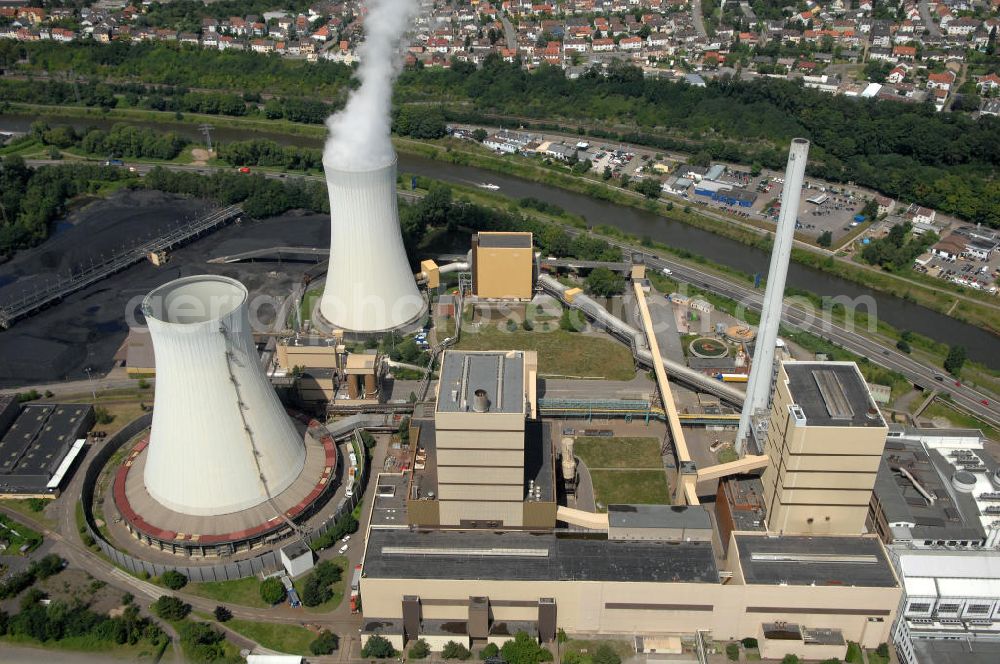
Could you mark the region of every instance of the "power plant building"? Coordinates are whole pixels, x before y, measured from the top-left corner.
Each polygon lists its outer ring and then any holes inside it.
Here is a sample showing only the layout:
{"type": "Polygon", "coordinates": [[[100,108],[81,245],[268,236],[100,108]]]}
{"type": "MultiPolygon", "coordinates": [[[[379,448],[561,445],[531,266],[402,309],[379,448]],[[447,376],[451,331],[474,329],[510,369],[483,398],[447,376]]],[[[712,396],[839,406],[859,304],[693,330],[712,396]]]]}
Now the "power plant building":
{"type": "Polygon", "coordinates": [[[863,377],[854,362],[781,362],[779,366],[770,419],[762,447],[769,461],[762,477],[768,529],[774,533],[858,535],[864,533],[868,507],[878,471],[888,429],[872,399],[863,377]]]}
{"type": "Polygon", "coordinates": [[[473,235],[471,252],[472,264],[473,295],[481,299],[520,300],[530,300],[533,296],[535,265],[532,232],[480,232],[473,235]]]}
{"type": "Polygon", "coordinates": [[[420,423],[418,439],[427,462],[415,472],[410,509],[411,523],[423,526],[460,526],[469,528],[552,527],[554,523],[554,472],[551,461],[551,448],[541,434],[542,428],[536,417],[537,354],[532,351],[462,351],[448,350],[442,361],[434,423],[420,423]]]}
{"type": "Polygon", "coordinates": [[[755,500],[734,498],[740,515],[730,518],[723,557],[716,556],[718,534],[704,506],[610,505],[606,516],[557,505],[553,485],[556,463],[551,441],[560,437],[535,415],[533,356],[520,351],[492,352],[448,351],[443,358],[435,418],[415,417],[411,434],[412,470],[381,475],[371,514],[360,584],[364,614],[362,642],[377,632],[398,647],[421,637],[436,651],[448,641],[504,643],[521,630],[542,641],[555,639],[557,631],[669,640],[709,630],[714,640],[757,638],[763,652],[817,659],[845,656],[849,640],[871,649],[888,640],[902,590],[879,538],[873,535],[778,535],[748,523],[764,518],[760,482],[746,487],[755,500]],[[556,523],[591,523],[573,534],[556,523]]]}

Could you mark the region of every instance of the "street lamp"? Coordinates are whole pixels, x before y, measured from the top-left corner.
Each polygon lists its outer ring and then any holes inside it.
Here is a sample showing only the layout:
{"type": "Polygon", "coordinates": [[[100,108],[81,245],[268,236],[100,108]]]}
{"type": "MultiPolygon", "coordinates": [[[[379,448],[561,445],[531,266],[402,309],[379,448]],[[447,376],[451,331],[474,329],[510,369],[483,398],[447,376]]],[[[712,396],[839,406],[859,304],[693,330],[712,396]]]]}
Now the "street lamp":
{"type": "Polygon", "coordinates": [[[92,394],[92,398],[96,403],[96,393],[92,377],[92,368],[88,366],[84,368],[85,373],[87,374],[92,394]]]}

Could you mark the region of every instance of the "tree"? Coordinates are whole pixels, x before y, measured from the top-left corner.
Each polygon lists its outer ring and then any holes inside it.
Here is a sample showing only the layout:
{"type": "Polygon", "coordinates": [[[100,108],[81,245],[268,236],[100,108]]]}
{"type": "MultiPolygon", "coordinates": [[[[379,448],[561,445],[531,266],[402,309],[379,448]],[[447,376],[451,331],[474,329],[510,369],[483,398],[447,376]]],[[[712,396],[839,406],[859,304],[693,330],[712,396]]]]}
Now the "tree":
{"type": "Polygon", "coordinates": [[[327,630],[323,630],[309,645],[310,652],[315,655],[329,655],[339,647],[339,639],[337,635],[327,630]]]}
{"type": "Polygon", "coordinates": [[[178,590],[184,587],[188,582],[188,578],[183,574],[174,570],[167,570],[161,577],[161,581],[163,585],[172,590],[178,590]]]}
{"type": "Polygon", "coordinates": [[[217,605],[214,610],[213,614],[215,618],[218,622],[222,623],[226,622],[232,618],[233,616],[232,612],[226,607],[221,605],[217,605]]]}
{"type": "Polygon", "coordinates": [[[634,190],[650,199],[655,199],[660,196],[662,189],[662,185],[660,181],[654,178],[644,178],[644,179],[637,181],[634,186],[634,190]]]}
{"type": "Polygon", "coordinates": [[[958,376],[967,358],[966,349],[960,345],[951,345],[949,349],[947,356],[944,362],[944,368],[954,376],[958,376]]]}
{"type": "Polygon", "coordinates": [[[586,290],[595,295],[606,297],[619,294],[624,290],[625,282],[624,277],[620,274],[603,267],[598,267],[591,271],[585,280],[586,290]]]}
{"type": "Polygon", "coordinates": [[[800,659],[796,655],[792,654],[787,654],[781,659],[781,664],[800,664],[800,659]]]}
{"type": "Polygon", "coordinates": [[[488,133],[485,129],[481,128],[476,128],[472,133],[473,139],[481,143],[488,137],[488,133]]]}
{"type": "Polygon", "coordinates": [[[828,230],[820,234],[817,240],[817,244],[822,247],[827,248],[831,247],[832,241],[832,232],[828,230]]]}
{"type": "Polygon", "coordinates": [[[411,659],[424,659],[431,653],[430,648],[425,639],[418,639],[414,644],[409,651],[408,656],[411,659]]]}
{"type": "Polygon", "coordinates": [[[151,608],[156,615],[162,619],[172,621],[178,621],[183,619],[191,612],[191,606],[176,597],[164,595],[160,597],[152,603],[151,608]]]}
{"type": "Polygon", "coordinates": [[[453,659],[464,660],[468,659],[471,655],[470,651],[465,646],[454,641],[449,641],[444,646],[442,650],[442,659],[453,659]]]}
{"type": "Polygon", "coordinates": [[[279,579],[275,577],[271,577],[261,582],[259,589],[261,599],[266,603],[270,605],[275,605],[285,600],[286,596],[286,592],[285,588],[279,579]]]}
{"type": "Polygon", "coordinates": [[[484,660],[498,656],[499,652],[499,648],[496,644],[492,643],[488,643],[479,653],[479,659],[484,660]]]}
{"type": "Polygon", "coordinates": [[[602,175],[602,180],[607,181],[611,179],[613,175],[613,172],[610,166],[605,166],[602,175]]]}
{"type": "Polygon", "coordinates": [[[570,332],[582,332],[585,326],[585,320],[583,316],[580,312],[566,308],[562,314],[559,323],[559,329],[570,332]]]}
{"type": "Polygon", "coordinates": [[[912,349],[909,343],[905,339],[900,339],[896,344],[896,348],[902,352],[910,355],[912,349]]]}
{"type": "Polygon", "coordinates": [[[377,634],[375,634],[370,637],[361,651],[362,658],[373,658],[382,659],[396,656],[396,652],[391,643],[385,638],[377,634]]]}
{"type": "Polygon", "coordinates": [[[725,650],[727,658],[731,661],[738,661],[739,657],[739,648],[738,644],[734,643],[726,644],[725,650]]]}

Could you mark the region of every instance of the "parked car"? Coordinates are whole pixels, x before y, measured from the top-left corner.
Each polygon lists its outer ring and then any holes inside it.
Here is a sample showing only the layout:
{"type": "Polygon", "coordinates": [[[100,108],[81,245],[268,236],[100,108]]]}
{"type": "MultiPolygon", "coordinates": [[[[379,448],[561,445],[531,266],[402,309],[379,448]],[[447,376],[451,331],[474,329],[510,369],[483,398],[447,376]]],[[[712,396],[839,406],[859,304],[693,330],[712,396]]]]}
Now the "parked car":
{"type": "Polygon", "coordinates": [[[251,169],[246,166],[244,166],[239,168],[239,172],[244,174],[248,174],[251,173],[251,169]]]}

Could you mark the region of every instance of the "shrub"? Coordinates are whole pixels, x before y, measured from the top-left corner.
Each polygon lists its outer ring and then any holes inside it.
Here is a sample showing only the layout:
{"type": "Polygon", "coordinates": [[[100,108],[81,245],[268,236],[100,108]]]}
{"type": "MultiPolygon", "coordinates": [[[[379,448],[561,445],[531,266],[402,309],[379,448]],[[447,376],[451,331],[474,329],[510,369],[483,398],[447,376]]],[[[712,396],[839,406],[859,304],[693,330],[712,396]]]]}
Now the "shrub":
{"type": "Polygon", "coordinates": [[[309,645],[310,652],[315,655],[326,655],[330,654],[339,647],[339,639],[337,635],[327,630],[323,630],[309,645]]]}
{"type": "Polygon", "coordinates": [[[877,647],[876,652],[880,657],[887,658],[889,657],[889,647],[887,643],[883,642],[877,647]]]}
{"type": "Polygon", "coordinates": [[[800,659],[796,655],[792,654],[786,654],[782,660],[781,659],[781,664],[800,664],[800,659]]]}
{"type": "Polygon", "coordinates": [[[592,660],[593,664],[621,664],[621,658],[613,648],[607,644],[600,644],[595,650],[592,656],[592,660]]]}
{"type": "Polygon", "coordinates": [[[218,622],[222,623],[226,622],[232,618],[233,616],[232,612],[226,607],[221,605],[217,605],[214,610],[213,614],[215,618],[218,622]]]}
{"type": "Polygon", "coordinates": [[[48,503],[48,501],[44,499],[35,498],[31,498],[27,500],[27,506],[30,511],[37,513],[39,513],[43,511],[48,503]]]}
{"type": "Polygon", "coordinates": [[[370,637],[362,649],[361,654],[362,658],[373,658],[382,659],[396,656],[396,652],[391,643],[382,636],[375,634],[370,637]]]}
{"type": "Polygon", "coordinates": [[[758,643],[757,639],[751,637],[747,637],[743,639],[742,638],[741,643],[745,649],[754,649],[758,648],[758,643]]]}
{"type": "Polygon", "coordinates": [[[486,660],[486,659],[498,656],[499,652],[499,647],[493,643],[489,643],[480,651],[479,656],[479,660],[486,660]]]}
{"type": "Polygon", "coordinates": [[[191,606],[176,597],[164,595],[157,599],[150,607],[156,615],[162,619],[172,621],[178,621],[183,619],[191,612],[191,606]]]}
{"type": "Polygon", "coordinates": [[[133,594],[129,592],[127,592],[122,595],[121,599],[121,603],[126,606],[131,605],[134,601],[135,598],[133,594]]]}
{"type": "Polygon", "coordinates": [[[106,425],[112,423],[116,417],[103,407],[97,407],[95,410],[95,420],[97,424],[106,425]]]}
{"type": "Polygon", "coordinates": [[[739,646],[734,643],[729,643],[725,648],[726,655],[729,660],[734,661],[738,661],[739,657],[739,646]]]}
{"type": "Polygon", "coordinates": [[[424,639],[418,639],[410,649],[408,655],[409,659],[425,659],[430,653],[430,647],[424,639]]]}
{"type": "Polygon", "coordinates": [[[471,656],[471,652],[463,645],[453,641],[449,641],[445,645],[442,651],[442,657],[445,659],[451,659],[466,660],[471,656]]]}
{"type": "Polygon", "coordinates": [[[563,628],[559,628],[557,631],[557,638],[556,636],[557,643],[563,644],[569,640],[567,635],[563,628]]]}
{"type": "Polygon", "coordinates": [[[188,578],[183,574],[174,570],[169,570],[164,572],[160,579],[163,585],[172,590],[179,590],[188,584],[188,578]]]}
{"type": "Polygon", "coordinates": [[[275,605],[285,600],[286,596],[286,590],[278,578],[272,577],[261,582],[259,590],[261,599],[266,603],[271,605],[275,605]]]}

